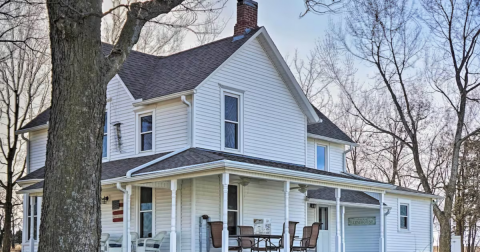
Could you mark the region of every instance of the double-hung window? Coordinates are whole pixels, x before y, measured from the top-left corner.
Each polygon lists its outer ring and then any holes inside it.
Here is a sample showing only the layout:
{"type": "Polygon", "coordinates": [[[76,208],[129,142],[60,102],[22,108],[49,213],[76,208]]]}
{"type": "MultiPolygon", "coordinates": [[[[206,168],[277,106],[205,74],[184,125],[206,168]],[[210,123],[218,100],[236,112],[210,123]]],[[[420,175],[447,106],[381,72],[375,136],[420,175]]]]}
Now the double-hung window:
{"type": "Polygon", "coordinates": [[[140,228],[139,226],[140,232],[140,238],[147,238],[152,237],[153,228],[152,223],[153,225],[153,193],[152,188],[141,187],[140,190],[140,228]]]}
{"type": "Polygon", "coordinates": [[[236,235],[237,233],[237,229],[239,210],[238,205],[238,187],[235,185],[229,185],[228,188],[228,230],[230,235],[236,235]]]}
{"type": "Polygon", "coordinates": [[[410,226],[409,225],[409,219],[410,211],[409,204],[405,203],[400,203],[399,219],[400,229],[401,230],[405,230],[403,231],[409,230],[410,226]]]}
{"type": "Polygon", "coordinates": [[[223,99],[224,97],[224,148],[232,150],[240,150],[240,145],[239,141],[240,139],[240,97],[241,96],[229,93],[225,93],[223,99]]]}
{"type": "Polygon", "coordinates": [[[104,131],[103,138],[103,145],[102,156],[103,158],[107,157],[108,151],[107,153],[108,141],[108,112],[106,112],[105,115],[105,122],[103,130],[104,131]]]}
{"type": "Polygon", "coordinates": [[[316,168],[319,170],[327,170],[327,157],[328,153],[327,151],[327,147],[323,145],[317,145],[316,148],[316,168]]]}
{"type": "Polygon", "coordinates": [[[140,116],[140,151],[149,151],[153,149],[153,117],[151,113],[150,115],[146,115],[140,116]]]}
{"type": "Polygon", "coordinates": [[[31,202],[32,201],[28,200],[28,232],[27,239],[30,240],[31,238],[31,234],[30,230],[32,229],[31,222],[31,218],[33,214],[34,222],[33,225],[33,230],[34,240],[37,240],[38,236],[37,235],[37,225],[38,207],[37,202],[38,204],[38,198],[36,197],[31,197],[34,199],[33,212],[31,210],[31,202]]]}

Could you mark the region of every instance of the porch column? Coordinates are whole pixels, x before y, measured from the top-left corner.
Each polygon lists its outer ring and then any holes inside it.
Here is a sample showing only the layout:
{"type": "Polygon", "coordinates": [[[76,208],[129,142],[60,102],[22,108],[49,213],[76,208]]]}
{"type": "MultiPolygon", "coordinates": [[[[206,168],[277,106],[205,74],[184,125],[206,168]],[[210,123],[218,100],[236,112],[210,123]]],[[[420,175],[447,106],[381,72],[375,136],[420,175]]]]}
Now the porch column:
{"type": "Polygon", "coordinates": [[[123,191],[123,225],[122,244],[122,251],[124,252],[128,252],[128,248],[130,244],[128,242],[129,233],[128,226],[128,222],[129,210],[127,206],[129,205],[129,198],[127,190],[123,191]]]}
{"type": "Polygon", "coordinates": [[[290,243],[289,224],[289,197],[290,187],[290,183],[289,181],[285,181],[284,184],[285,204],[285,231],[283,239],[284,241],[282,242],[284,246],[284,252],[290,252],[290,243]]]}
{"type": "Polygon", "coordinates": [[[177,184],[177,180],[172,178],[171,183],[172,198],[171,201],[171,224],[170,243],[170,252],[176,252],[176,245],[177,241],[176,236],[176,202],[177,202],[176,198],[177,184]]]}
{"type": "Polygon", "coordinates": [[[22,244],[26,243],[28,242],[28,220],[29,222],[28,215],[28,206],[29,198],[30,200],[29,194],[24,194],[23,199],[23,228],[24,232],[22,232],[22,244]],[[25,232],[26,230],[27,232],[25,232]]]}
{"type": "Polygon", "coordinates": [[[380,213],[380,235],[379,246],[379,250],[380,252],[384,252],[384,230],[384,192],[383,192],[379,194],[380,213]]]}
{"type": "Polygon", "coordinates": [[[340,202],[341,194],[341,190],[340,188],[336,188],[335,190],[336,206],[336,250],[337,252],[341,252],[342,243],[341,238],[341,211],[340,202]]]}
{"type": "Polygon", "coordinates": [[[131,252],[132,250],[132,246],[131,227],[131,201],[132,189],[132,185],[127,185],[126,188],[127,202],[124,203],[124,208],[126,211],[127,215],[124,215],[124,222],[126,222],[127,226],[127,252],[131,252]]]}
{"type": "Polygon", "coordinates": [[[342,206],[341,215],[342,213],[341,217],[342,225],[342,235],[341,233],[342,241],[342,252],[346,252],[345,247],[345,226],[346,228],[345,219],[345,206],[342,206]]]}
{"type": "Polygon", "coordinates": [[[29,239],[30,245],[30,251],[33,252],[34,252],[34,219],[35,201],[35,197],[30,197],[30,214],[31,212],[30,221],[30,229],[28,230],[30,233],[30,241],[29,239]]]}
{"type": "Polygon", "coordinates": [[[223,203],[222,208],[222,219],[223,223],[222,240],[222,252],[228,252],[229,242],[228,220],[228,192],[229,178],[229,174],[227,173],[223,173],[222,176],[223,193],[222,202],[223,203]]]}

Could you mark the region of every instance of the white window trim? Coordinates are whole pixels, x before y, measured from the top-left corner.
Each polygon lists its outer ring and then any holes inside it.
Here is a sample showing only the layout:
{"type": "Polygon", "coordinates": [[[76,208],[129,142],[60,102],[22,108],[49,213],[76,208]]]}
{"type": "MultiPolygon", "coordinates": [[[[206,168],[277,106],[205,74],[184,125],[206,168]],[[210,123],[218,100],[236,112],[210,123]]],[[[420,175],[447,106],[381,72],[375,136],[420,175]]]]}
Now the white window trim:
{"type": "MultiPolygon", "coordinates": [[[[228,185],[232,185],[237,186],[237,213],[237,226],[245,225],[243,223],[243,197],[244,193],[243,192],[244,188],[245,187],[238,183],[231,183],[228,185]]],[[[220,202],[221,203],[219,207],[219,208],[221,215],[221,219],[223,214],[222,208],[223,204],[223,197],[221,197],[220,202]]],[[[220,195],[224,194],[223,193],[223,186],[220,180],[220,195]]],[[[227,206],[227,218],[228,216],[228,212],[231,210],[228,210],[228,203],[227,206]]]]}
{"type": "Polygon", "coordinates": [[[397,209],[397,226],[398,232],[408,233],[411,232],[411,227],[412,209],[412,205],[410,200],[402,199],[399,198],[398,200],[397,209]],[[407,217],[407,229],[405,229],[401,228],[400,223],[401,216],[400,213],[400,206],[402,205],[406,205],[408,206],[407,211],[408,216],[407,217]]]}
{"type": "Polygon", "coordinates": [[[330,171],[330,148],[329,144],[317,142],[315,142],[314,153],[315,151],[314,160],[314,168],[317,169],[317,147],[320,146],[325,147],[325,167],[324,171],[330,171]]]}
{"type": "MultiPolygon", "coordinates": [[[[137,211],[136,212],[136,217],[135,215],[136,221],[136,229],[135,227],[136,232],[140,235],[140,209],[141,191],[141,187],[137,187],[135,194],[137,198],[135,207],[137,211]]],[[[156,227],[156,188],[151,188],[152,190],[152,238],[157,234],[156,227]]]]}
{"type": "Polygon", "coordinates": [[[228,89],[224,86],[221,86],[221,125],[221,150],[223,151],[237,153],[244,153],[244,134],[243,129],[244,131],[243,123],[244,125],[244,119],[243,115],[244,111],[243,104],[244,106],[244,93],[239,90],[234,90],[228,89]],[[238,97],[238,127],[238,149],[225,148],[225,95],[229,95],[234,97],[238,97]]]}
{"type": "Polygon", "coordinates": [[[110,102],[108,102],[107,105],[105,112],[106,114],[107,112],[107,116],[105,124],[107,125],[107,151],[106,149],[107,154],[104,158],[102,155],[102,161],[110,161],[111,153],[110,154],[111,150],[111,124],[110,126],[111,120],[111,115],[110,102]]]}
{"type": "Polygon", "coordinates": [[[137,155],[149,155],[153,153],[155,153],[156,145],[156,128],[155,130],[156,126],[155,110],[151,110],[147,110],[139,112],[137,112],[135,117],[136,121],[135,126],[136,124],[135,135],[136,151],[137,155]],[[141,151],[141,136],[140,138],[141,130],[141,120],[140,122],[141,117],[148,116],[148,115],[152,115],[152,149],[150,150],[145,151],[141,151]]]}

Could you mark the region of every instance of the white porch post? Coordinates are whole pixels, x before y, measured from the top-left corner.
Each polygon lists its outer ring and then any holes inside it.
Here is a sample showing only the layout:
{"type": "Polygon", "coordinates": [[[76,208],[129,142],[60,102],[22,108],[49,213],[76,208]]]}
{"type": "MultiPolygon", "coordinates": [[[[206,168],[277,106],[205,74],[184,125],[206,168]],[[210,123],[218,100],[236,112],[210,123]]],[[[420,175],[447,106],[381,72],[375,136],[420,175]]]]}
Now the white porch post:
{"type": "Polygon", "coordinates": [[[223,193],[222,202],[223,203],[222,208],[222,219],[223,223],[222,240],[222,252],[228,252],[229,242],[228,220],[228,192],[229,178],[229,174],[227,173],[223,173],[222,176],[223,193]]]}
{"type": "Polygon", "coordinates": [[[289,181],[285,181],[284,183],[285,203],[285,227],[285,231],[283,239],[284,239],[283,243],[284,247],[284,252],[290,252],[290,243],[289,224],[289,197],[290,187],[290,183],[289,181]]]}
{"type": "Polygon", "coordinates": [[[380,252],[384,252],[384,243],[385,245],[384,238],[384,199],[384,192],[383,192],[379,194],[380,213],[380,235],[379,246],[379,250],[380,252]]]}
{"type": "Polygon", "coordinates": [[[171,224],[170,243],[170,252],[176,252],[177,243],[176,234],[176,202],[177,202],[176,198],[177,184],[177,180],[172,178],[171,183],[171,190],[172,194],[171,205],[171,224]]]}
{"type": "Polygon", "coordinates": [[[34,213],[35,197],[30,197],[30,214],[31,212],[30,221],[30,231],[29,229],[30,235],[30,251],[33,252],[34,252],[34,217],[34,213]]]}
{"type": "MultiPolygon", "coordinates": [[[[23,229],[24,231],[26,230],[28,231],[28,220],[29,222],[28,215],[28,210],[29,194],[24,194],[23,199],[23,229]]],[[[22,233],[22,244],[28,242],[28,232],[23,232],[22,233]]]]}
{"type": "Polygon", "coordinates": [[[337,252],[341,252],[342,243],[341,240],[341,211],[340,202],[341,194],[341,190],[340,188],[336,188],[335,190],[336,206],[336,250],[337,252]]]}
{"type": "Polygon", "coordinates": [[[345,247],[345,226],[346,228],[345,219],[345,206],[342,206],[341,215],[342,213],[341,217],[342,225],[342,235],[341,233],[342,241],[342,252],[346,252],[345,247]]]}
{"type": "Polygon", "coordinates": [[[129,233],[128,226],[128,222],[129,210],[128,212],[129,198],[128,193],[127,191],[123,191],[123,225],[122,244],[122,251],[124,252],[128,252],[128,245],[129,247],[128,240],[129,233]]]}
{"type": "Polygon", "coordinates": [[[126,210],[127,214],[128,215],[124,215],[124,222],[126,222],[127,226],[127,252],[131,252],[132,250],[132,238],[130,233],[131,231],[131,201],[132,189],[132,185],[127,185],[126,188],[127,202],[124,203],[124,209],[126,210]]]}

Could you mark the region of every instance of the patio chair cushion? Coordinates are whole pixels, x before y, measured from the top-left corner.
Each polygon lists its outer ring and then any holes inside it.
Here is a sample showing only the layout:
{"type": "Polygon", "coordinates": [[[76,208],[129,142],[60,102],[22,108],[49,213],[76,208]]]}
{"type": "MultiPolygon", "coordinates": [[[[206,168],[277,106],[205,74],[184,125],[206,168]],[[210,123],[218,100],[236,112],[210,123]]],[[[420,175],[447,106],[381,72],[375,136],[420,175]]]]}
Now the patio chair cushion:
{"type": "Polygon", "coordinates": [[[122,244],[109,244],[109,247],[114,248],[118,248],[122,247],[122,244]]]}
{"type": "MultiPolygon", "coordinates": [[[[161,246],[159,244],[155,244],[154,243],[153,248],[158,248],[161,246]]],[[[138,245],[139,247],[143,247],[144,245],[144,243],[139,243],[138,245]]]]}

